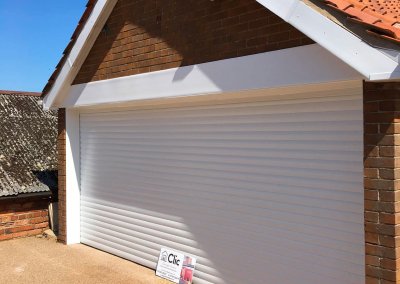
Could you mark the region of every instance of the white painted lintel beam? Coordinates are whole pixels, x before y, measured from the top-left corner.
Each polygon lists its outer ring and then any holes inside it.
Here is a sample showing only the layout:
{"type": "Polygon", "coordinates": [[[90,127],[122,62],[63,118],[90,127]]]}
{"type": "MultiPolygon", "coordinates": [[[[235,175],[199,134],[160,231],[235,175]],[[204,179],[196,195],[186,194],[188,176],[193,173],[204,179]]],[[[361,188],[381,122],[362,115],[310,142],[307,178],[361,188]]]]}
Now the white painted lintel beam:
{"type": "Polygon", "coordinates": [[[200,95],[242,92],[250,90],[279,88],[293,86],[300,86],[333,82],[357,80],[361,81],[364,77],[317,44],[305,46],[241,57],[177,68],[88,83],[72,86],[66,98],[59,106],[64,107],[78,107],[102,104],[121,103],[132,101],[200,95]]]}

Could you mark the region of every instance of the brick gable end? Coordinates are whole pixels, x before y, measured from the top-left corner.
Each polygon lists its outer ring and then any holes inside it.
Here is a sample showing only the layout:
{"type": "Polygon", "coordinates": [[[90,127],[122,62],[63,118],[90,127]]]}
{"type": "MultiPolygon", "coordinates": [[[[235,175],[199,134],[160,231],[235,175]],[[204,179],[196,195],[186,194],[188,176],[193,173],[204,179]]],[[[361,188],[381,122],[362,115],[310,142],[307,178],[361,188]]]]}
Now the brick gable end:
{"type": "Polygon", "coordinates": [[[228,0],[211,1],[207,0],[189,1],[185,0],[171,1],[147,0],[119,0],[88,56],[75,79],[74,84],[84,83],[161,70],[260,53],[287,48],[311,44],[311,40],[261,5],[255,1],[243,0],[232,1],[228,0]]]}

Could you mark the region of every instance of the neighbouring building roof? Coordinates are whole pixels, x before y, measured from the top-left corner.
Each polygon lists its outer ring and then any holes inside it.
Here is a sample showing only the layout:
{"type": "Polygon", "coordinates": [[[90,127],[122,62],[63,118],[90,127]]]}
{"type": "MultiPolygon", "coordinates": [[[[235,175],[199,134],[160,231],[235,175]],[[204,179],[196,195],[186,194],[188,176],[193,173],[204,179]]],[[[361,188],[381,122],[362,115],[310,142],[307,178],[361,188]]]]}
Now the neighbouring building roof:
{"type": "Polygon", "coordinates": [[[40,93],[7,91],[0,91],[0,197],[9,196],[13,196],[25,193],[43,192],[54,190],[57,186],[57,179],[56,175],[57,165],[56,143],[57,133],[57,113],[54,111],[44,111],[40,103],[40,93]]]}
{"type": "Polygon", "coordinates": [[[400,0],[324,0],[325,4],[347,15],[349,20],[364,25],[369,33],[388,40],[400,43],[400,0]]]}

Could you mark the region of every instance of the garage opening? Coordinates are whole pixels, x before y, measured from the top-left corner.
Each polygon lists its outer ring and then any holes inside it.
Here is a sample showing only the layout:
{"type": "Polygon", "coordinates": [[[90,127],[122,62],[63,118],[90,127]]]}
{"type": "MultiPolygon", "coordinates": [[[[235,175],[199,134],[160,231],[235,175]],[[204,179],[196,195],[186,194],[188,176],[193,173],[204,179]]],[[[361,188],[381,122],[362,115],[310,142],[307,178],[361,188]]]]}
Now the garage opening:
{"type": "Polygon", "coordinates": [[[160,247],[169,247],[197,257],[196,283],[326,283],[361,283],[365,282],[364,263],[363,147],[362,98],[361,89],[356,91],[305,93],[286,99],[269,99],[239,103],[215,104],[211,101],[200,106],[180,106],[152,109],[104,109],[100,111],[83,111],[80,115],[81,164],[81,242],[155,269],[160,247]]]}

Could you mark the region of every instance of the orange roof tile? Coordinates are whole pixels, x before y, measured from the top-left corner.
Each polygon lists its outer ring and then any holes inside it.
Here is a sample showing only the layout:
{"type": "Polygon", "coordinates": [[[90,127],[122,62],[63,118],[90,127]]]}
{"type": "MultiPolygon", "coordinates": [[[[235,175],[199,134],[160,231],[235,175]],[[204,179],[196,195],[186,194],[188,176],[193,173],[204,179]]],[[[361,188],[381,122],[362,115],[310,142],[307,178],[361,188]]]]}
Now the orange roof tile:
{"type": "Polygon", "coordinates": [[[372,34],[398,43],[400,44],[400,0],[323,0],[327,5],[347,15],[349,19],[357,23],[362,24],[367,26],[367,31],[372,34]]]}

